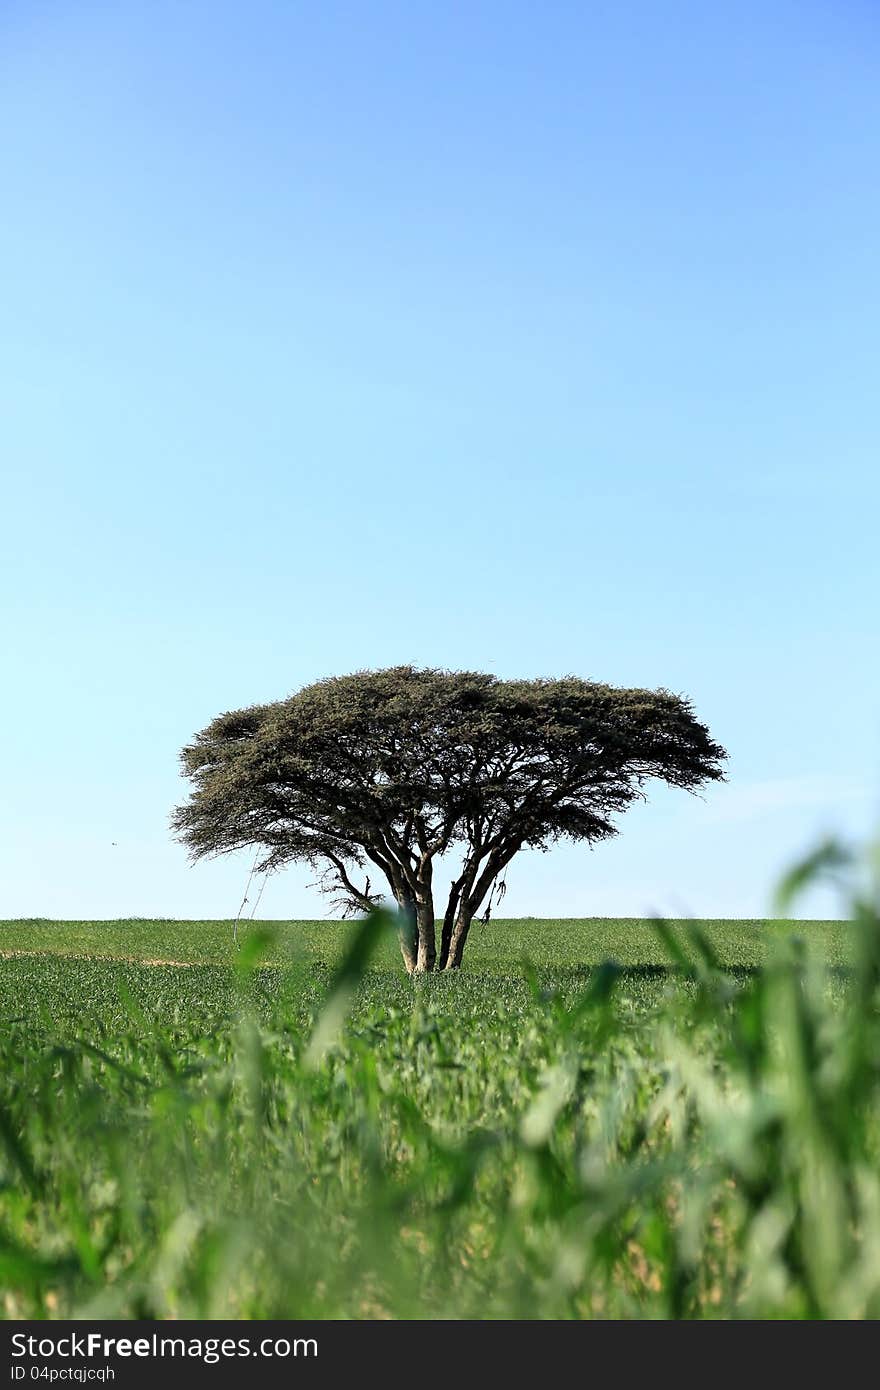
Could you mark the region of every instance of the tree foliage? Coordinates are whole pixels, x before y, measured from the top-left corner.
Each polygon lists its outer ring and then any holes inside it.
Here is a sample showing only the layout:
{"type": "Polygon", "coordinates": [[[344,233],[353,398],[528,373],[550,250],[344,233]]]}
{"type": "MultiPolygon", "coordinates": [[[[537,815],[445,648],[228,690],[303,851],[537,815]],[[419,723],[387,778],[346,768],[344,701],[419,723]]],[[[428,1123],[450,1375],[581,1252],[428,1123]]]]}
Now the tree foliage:
{"type": "Polygon", "coordinates": [[[174,831],[196,858],[257,846],[266,872],[298,860],[315,866],[321,885],[345,912],[368,911],[388,887],[402,911],[401,948],[409,971],[459,966],[472,919],[491,898],[506,864],[523,847],[546,848],[561,838],[593,844],[617,833],[615,817],[644,793],[652,777],[691,791],[721,776],[725,754],[684,698],[664,690],[624,689],[578,679],[501,680],[489,674],[400,667],[320,680],[284,700],[219,715],[182,752],[183,771],[193,784],[191,798],[173,814],[174,831]],[[450,887],[437,949],[433,879],[435,865],[448,850],[458,853],[461,868],[450,887]]]}

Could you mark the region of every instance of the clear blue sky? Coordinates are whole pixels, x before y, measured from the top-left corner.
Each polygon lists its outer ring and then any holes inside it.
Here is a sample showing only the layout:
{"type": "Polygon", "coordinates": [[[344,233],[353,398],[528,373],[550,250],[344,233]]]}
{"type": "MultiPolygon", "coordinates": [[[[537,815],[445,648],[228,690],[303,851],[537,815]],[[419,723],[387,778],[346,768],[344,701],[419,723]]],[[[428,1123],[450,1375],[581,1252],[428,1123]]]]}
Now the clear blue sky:
{"type": "MultiPolygon", "coordinates": [[[[707,3],[339,3],[5,0],[0,12],[3,309],[0,348],[4,482],[4,747],[0,916],[234,915],[249,865],[241,859],[191,868],[167,832],[167,813],[181,794],[177,748],[218,711],[281,696],[322,675],[407,661],[524,676],[565,673],[686,692],[731,755],[729,783],[701,801],[663,791],[629,815],[614,845],[519,858],[509,873],[510,914],[764,913],[775,874],[822,830],[866,834],[876,823],[880,777],[878,366],[880,362],[880,17],[867,0],[707,3]]],[[[322,915],[307,872],[290,872],[267,887],[266,916],[322,915]]]]}

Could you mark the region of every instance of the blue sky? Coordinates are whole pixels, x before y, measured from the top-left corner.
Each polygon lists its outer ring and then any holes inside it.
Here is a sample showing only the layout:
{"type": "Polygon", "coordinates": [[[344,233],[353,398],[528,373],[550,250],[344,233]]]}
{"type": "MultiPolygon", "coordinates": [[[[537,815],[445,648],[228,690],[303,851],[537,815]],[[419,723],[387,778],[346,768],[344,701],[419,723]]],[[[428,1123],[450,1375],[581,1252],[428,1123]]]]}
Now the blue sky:
{"type": "MultiPolygon", "coordinates": [[[[167,833],[167,813],[182,794],[176,751],[219,710],[279,697],[322,675],[401,662],[492,670],[505,677],[568,674],[686,692],[730,754],[730,782],[700,800],[662,790],[624,819],[619,840],[597,850],[521,856],[511,868],[506,909],[513,915],[644,914],[763,915],[776,874],[823,831],[865,836],[876,824],[880,778],[877,537],[878,473],[880,22],[868,3],[468,3],[46,3],[4,3],[0,9],[0,255],[5,272],[0,351],[4,492],[5,793],[0,819],[0,916],[233,916],[249,866],[243,859],[190,867],[167,833]]],[[[266,916],[317,916],[326,910],[304,872],[290,871],[266,887],[266,916]]],[[[803,903],[807,916],[835,910],[821,893],[803,903]]]]}

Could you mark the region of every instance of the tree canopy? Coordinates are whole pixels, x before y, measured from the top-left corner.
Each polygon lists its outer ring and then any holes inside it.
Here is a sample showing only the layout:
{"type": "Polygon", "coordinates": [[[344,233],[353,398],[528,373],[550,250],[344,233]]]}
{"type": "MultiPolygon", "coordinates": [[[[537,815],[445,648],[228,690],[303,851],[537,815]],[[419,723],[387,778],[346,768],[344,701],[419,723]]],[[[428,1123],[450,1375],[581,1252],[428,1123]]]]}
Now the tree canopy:
{"type": "Polygon", "coordinates": [[[618,833],[615,820],[655,778],[690,791],[721,777],[725,753],[695,716],[689,700],[668,691],[619,688],[579,679],[500,680],[491,674],[398,667],[321,680],[278,702],[220,714],[181,752],[182,766],[193,787],[190,799],[173,813],[173,829],[195,859],[251,847],[264,851],[258,866],[266,872],[299,860],[315,867],[322,887],[346,913],[366,911],[389,889],[401,910],[401,948],[408,971],[458,967],[473,917],[491,898],[505,866],[522,847],[547,848],[560,838],[592,844],[618,833]],[[448,893],[438,949],[433,884],[436,862],[451,850],[461,863],[448,893]]]}

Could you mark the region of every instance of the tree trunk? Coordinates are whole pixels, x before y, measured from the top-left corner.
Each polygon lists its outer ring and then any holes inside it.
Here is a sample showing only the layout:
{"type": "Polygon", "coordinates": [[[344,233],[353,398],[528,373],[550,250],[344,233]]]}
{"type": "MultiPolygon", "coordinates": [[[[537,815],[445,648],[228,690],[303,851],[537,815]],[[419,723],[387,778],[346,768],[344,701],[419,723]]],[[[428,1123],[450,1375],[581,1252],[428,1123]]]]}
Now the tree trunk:
{"type": "Polygon", "coordinates": [[[467,938],[472,921],[488,893],[492,895],[498,875],[521,846],[521,841],[512,841],[491,851],[481,872],[477,878],[477,864],[470,865],[458,880],[453,881],[444,921],[441,943],[440,970],[455,969],[460,967],[467,938]]]}
{"type": "Polygon", "coordinates": [[[470,928],[474,913],[468,909],[467,904],[463,904],[456,918],[449,942],[449,947],[443,967],[446,970],[456,969],[460,967],[467,938],[470,928]]]}
{"type": "Polygon", "coordinates": [[[417,952],[415,968],[415,973],[426,973],[434,970],[436,957],[436,928],[432,893],[428,890],[423,890],[416,899],[417,952]]]}
{"type": "Polygon", "coordinates": [[[419,945],[419,931],[417,919],[415,900],[409,895],[403,894],[398,898],[398,904],[400,915],[400,920],[398,932],[401,951],[407,973],[411,974],[416,971],[419,945]]]}
{"type": "Polygon", "coordinates": [[[399,931],[399,937],[404,964],[409,974],[427,973],[434,970],[436,961],[436,929],[433,899],[430,889],[422,889],[416,897],[409,894],[402,894],[398,901],[401,919],[399,931]]]}
{"type": "Polygon", "coordinates": [[[459,881],[452,881],[450,894],[444,917],[441,935],[441,943],[438,967],[441,970],[445,969],[449,958],[449,954],[461,890],[461,885],[459,881]]]}

